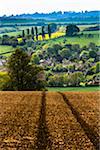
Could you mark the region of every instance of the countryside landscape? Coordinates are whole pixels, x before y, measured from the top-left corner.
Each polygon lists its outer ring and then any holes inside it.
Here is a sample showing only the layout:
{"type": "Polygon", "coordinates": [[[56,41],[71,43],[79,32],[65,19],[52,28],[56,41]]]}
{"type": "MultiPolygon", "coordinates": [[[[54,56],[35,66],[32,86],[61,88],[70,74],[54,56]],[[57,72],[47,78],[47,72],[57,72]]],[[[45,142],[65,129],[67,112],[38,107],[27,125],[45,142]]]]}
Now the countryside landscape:
{"type": "Polygon", "coordinates": [[[89,2],[86,7],[86,0],[81,1],[81,5],[73,3],[69,3],[66,1],[66,5],[64,0],[58,2],[58,6],[55,5],[56,0],[47,3],[45,0],[41,0],[41,4],[31,0],[28,5],[27,0],[23,2],[16,0],[15,4],[10,2],[7,7],[5,4],[5,0],[2,0],[2,3],[0,7],[0,150],[100,150],[100,143],[99,139],[100,135],[100,107],[99,109],[100,103],[100,64],[99,60],[100,56],[100,11],[98,8],[99,4],[93,0],[89,2]],[[91,7],[94,3],[94,8],[91,7]]]}

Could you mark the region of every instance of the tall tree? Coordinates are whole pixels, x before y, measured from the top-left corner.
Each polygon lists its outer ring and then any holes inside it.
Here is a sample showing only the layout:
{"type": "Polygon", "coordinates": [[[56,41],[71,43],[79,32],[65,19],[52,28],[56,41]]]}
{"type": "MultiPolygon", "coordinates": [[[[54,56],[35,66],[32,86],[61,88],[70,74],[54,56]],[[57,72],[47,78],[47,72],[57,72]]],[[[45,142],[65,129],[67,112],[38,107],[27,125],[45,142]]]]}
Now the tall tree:
{"type": "Polygon", "coordinates": [[[36,40],[38,40],[38,29],[39,28],[35,27],[36,36],[36,40]]]}
{"type": "Polygon", "coordinates": [[[48,33],[50,39],[51,37],[51,32],[50,23],[48,26],[48,33]]]}
{"type": "Polygon", "coordinates": [[[35,65],[33,67],[30,63],[30,57],[21,49],[16,49],[16,50],[10,57],[8,63],[8,67],[9,75],[10,79],[9,80],[4,86],[4,90],[14,90],[18,91],[35,90],[41,90],[45,88],[45,81],[43,68],[40,67],[35,65]]]}
{"type": "Polygon", "coordinates": [[[22,37],[25,37],[25,32],[26,31],[22,30],[22,37]]]}
{"type": "Polygon", "coordinates": [[[45,35],[44,26],[42,26],[42,38],[44,41],[45,35]]]}
{"type": "Polygon", "coordinates": [[[31,34],[30,33],[30,30],[28,28],[27,30],[27,35],[31,34]]]}
{"type": "Polygon", "coordinates": [[[31,31],[32,38],[34,41],[34,28],[32,26],[31,31]]]}

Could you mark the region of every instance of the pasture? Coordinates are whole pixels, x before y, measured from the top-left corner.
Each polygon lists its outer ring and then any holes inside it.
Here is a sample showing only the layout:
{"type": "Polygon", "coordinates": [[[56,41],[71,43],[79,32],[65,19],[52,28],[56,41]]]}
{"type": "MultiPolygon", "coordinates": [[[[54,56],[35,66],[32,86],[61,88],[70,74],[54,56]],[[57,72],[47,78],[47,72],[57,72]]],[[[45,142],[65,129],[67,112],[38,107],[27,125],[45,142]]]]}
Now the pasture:
{"type": "Polygon", "coordinates": [[[92,43],[90,42],[94,43],[99,46],[100,44],[99,36],[99,32],[97,31],[84,31],[83,33],[84,35],[83,36],[79,36],[67,37],[63,36],[65,37],[59,37],[52,40],[53,39],[49,40],[48,39],[48,43],[61,43],[66,42],[66,44],[79,44],[82,48],[82,46],[86,46],[90,43],[92,43]],[[88,37],[89,34],[92,34],[94,36],[92,37],[88,37]]]}
{"type": "MultiPolygon", "coordinates": [[[[13,49],[12,46],[8,46],[0,45],[0,54],[3,53],[9,52],[14,50],[13,49]]],[[[8,54],[4,54],[4,56],[10,56],[10,53],[6,53],[8,54]]]]}
{"type": "Polygon", "coordinates": [[[86,149],[99,150],[99,123],[98,125],[99,117],[99,92],[89,92],[85,93],[81,92],[66,92],[62,93],[56,92],[0,92],[0,134],[1,132],[0,141],[0,149],[4,150],[7,149],[15,149],[13,150],[21,149],[19,150],[25,149],[32,150],[30,149],[39,150],[46,150],[50,149],[55,150],[55,149],[60,150],[86,149]]]}

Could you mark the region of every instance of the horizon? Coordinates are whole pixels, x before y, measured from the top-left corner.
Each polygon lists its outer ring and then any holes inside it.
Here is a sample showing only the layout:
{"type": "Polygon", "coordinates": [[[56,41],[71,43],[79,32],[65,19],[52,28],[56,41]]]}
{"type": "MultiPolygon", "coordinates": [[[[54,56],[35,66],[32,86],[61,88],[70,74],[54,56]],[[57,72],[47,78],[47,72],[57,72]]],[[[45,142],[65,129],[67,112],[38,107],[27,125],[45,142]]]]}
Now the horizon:
{"type": "Polygon", "coordinates": [[[84,10],[78,11],[73,11],[75,10],[69,11],[65,11],[57,10],[59,11],[46,12],[39,12],[27,13],[23,13],[25,12],[17,14],[14,15],[15,14],[7,15],[5,14],[1,16],[0,17],[6,16],[9,17],[13,15],[13,16],[21,15],[25,14],[25,15],[29,14],[29,15],[37,13],[40,14],[49,14],[55,12],[55,13],[62,12],[62,13],[66,12],[70,12],[74,13],[72,12],[79,13],[83,13],[81,12],[85,13],[86,11],[89,12],[96,11],[100,11],[100,10],[86,10],[82,11],[84,10]]]}
{"type": "Polygon", "coordinates": [[[0,16],[6,15],[9,16],[13,14],[13,15],[28,14],[32,14],[37,12],[40,13],[50,13],[56,11],[54,12],[63,11],[61,12],[68,11],[82,12],[87,11],[95,11],[95,10],[99,11],[100,2],[98,2],[94,0],[87,0],[89,1],[85,0],[84,1],[82,0],[66,0],[66,3],[65,0],[42,0],[38,1],[32,0],[23,0],[25,1],[19,0],[14,0],[16,1],[10,0],[8,4],[6,0],[1,0],[0,11],[0,16]]]}

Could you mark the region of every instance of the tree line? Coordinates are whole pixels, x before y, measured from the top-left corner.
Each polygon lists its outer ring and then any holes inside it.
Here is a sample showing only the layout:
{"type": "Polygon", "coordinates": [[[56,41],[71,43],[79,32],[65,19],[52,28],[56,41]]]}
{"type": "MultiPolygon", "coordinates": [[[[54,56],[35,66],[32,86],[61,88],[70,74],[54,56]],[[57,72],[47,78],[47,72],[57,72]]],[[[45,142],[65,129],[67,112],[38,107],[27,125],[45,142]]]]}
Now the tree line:
{"type": "MultiPolygon", "coordinates": [[[[26,29],[26,34],[25,36],[25,30],[22,30],[22,35],[23,39],[27,34],[27,36],[30,36],[31,35],[33,40],[34,40],[36,36],[36,40],[38,40],[39,33],[38,32],[38,27],[36,26],[34,27],[33,27],[30,29],[26,29]]],[[[76,25],[72,24],[71,24],[67,26],[66,25],[65,35],[68,36],[72,36],[77,35],[77,34],[80,30],[76,25]]],[[[44,26],[41,27],[41,33],[43,41],[45,38],[45,34],[48,34],[49,38],[51,38],[51,34],[53,33],[51,32],[57,31],[55,30],[53,28],[53,31],[52,30],[52,28],[50,24],[47,26],[47,30],[46,32],[46,27],[44,26]]],[[[56,29],[58,27],[55,28],[56,29]]]]}
{"type": "MultiPolygon", "coordinates": [[[[25,45],[27,39],[31,39],[29,38],[33,39],[34,42],[35,38],[38,42],[39,38],[39,35],[42,35],[42,39],[45,40],[46,36],[47,33],[50,40],[52,33],[56,32],[58,29],[58,28],[57,24],[51,23],[52,24],[48,24],[48,26],[42,26],[41,29],[41,34],[37,26],[33,27],[30,30],[29,28],[25,30],[22,30],[22,34],[18,36],[14,37],[15,36],[2,35],[4,36],[0,37],[0,45],[7,45],[15,47],[19,45],[21,46],[25,45]],[[18,38],[22,38],[22,39],[19,43],[18,38]]],[[[76,25],[72,24],[69,25],[64,28],[66,28],[65,31],[65,36],[73,36],[77,35],[80,30],[76,25]]]]}
{"type": "MultiPolygon", "coordinates": [[[[25,35],[25,30],[22,30],[22,37],[24,38],[26,35],[29,36],[31,35],[33,40],[34,40],[36,36],[36,40],[38,40],[39,33],[38,32],[38,27],[36,26],[34,27],[33,27],[30,29],[26,29],[26,33],[25,35]]],[[[50,25],[50,23],[47,28],[47,33],[45,30],[45,26],[42,26],[41,28],[41,32],[42,38],[44,41],[45,37],[45,34],[48,34],[49,38],[51,38],[51,35],[52,31],[50,25]]]]}

